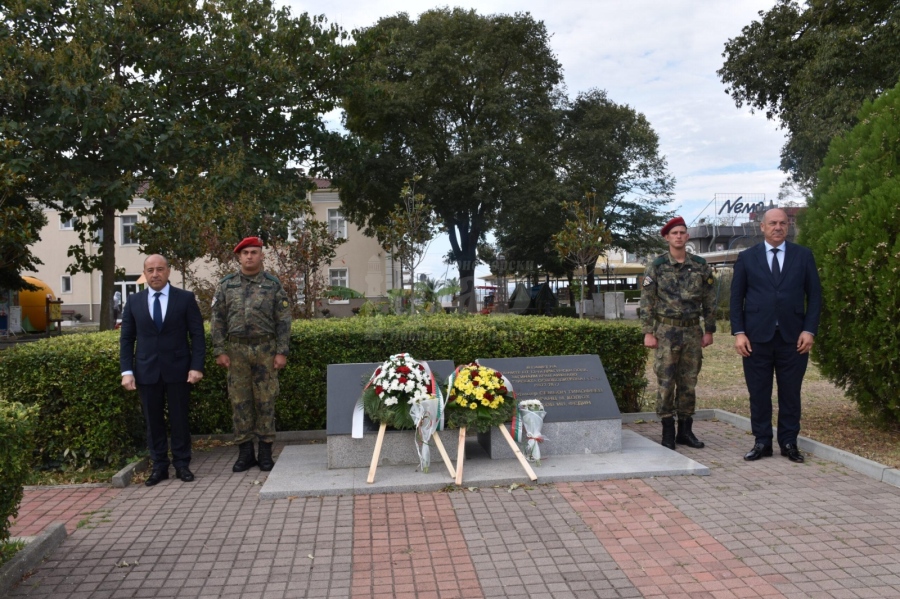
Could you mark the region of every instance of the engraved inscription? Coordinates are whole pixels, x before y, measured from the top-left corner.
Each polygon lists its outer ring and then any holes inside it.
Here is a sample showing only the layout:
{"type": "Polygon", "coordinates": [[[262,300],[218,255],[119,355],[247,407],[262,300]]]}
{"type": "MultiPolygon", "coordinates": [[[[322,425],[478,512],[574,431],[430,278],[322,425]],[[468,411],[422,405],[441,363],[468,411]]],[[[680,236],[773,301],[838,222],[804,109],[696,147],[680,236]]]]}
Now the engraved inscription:
{"type": "Polygon", "coordinates": [[[560,367],[550,364],[531,365],[521,370],[508,370],[503,372],[515,385],[517,400],[538,399],[548,408],[555,406],[583,406],[592,404],[592,394],[599,394],[603,393],[598,376],[586,368],[570,368],[560,367]],[[565,389],[576,385],[578,389],[565,389]],[[584,383],[584,387],[572,383],[584,383]]]}

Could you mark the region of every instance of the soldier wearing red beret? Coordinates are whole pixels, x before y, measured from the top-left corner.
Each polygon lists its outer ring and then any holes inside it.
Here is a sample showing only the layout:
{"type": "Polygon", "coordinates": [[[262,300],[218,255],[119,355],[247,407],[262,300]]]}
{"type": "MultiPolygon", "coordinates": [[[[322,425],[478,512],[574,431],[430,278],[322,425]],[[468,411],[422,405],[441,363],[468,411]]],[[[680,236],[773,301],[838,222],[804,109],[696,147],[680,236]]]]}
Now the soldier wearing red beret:
{"type": "Polygon", "coordinates": [[[644,345],[655,350],[654,369],[658,379],[658,389],[656,411],[662,422],[662,445],[673,450],[677,442],[694,448],[704,447],[691,430],[696,401],[695,389],[702,362],[702,348],[712,344],[715,330],[716,288],[712,270],[705,260],[686,251],[686,244],[689,238],[686,223],[679,215],[667,222],[660,232],[669,245],[669,251],[655,259],[645,270],[640,305],[644,345]],[[678,428],[676,435],[675,420],[677,416],[678,428]]]}
{"type": "Polygon", "coordinates": [[[278,393],[278,371],[285,367],[289,348],[291,313],[288,298],[278,278],[263,270],[263,241],[258,237],[246,237],[234,249],[240,264],[240,271],[227,276],[218,285],[212,303],[211,334],[217,364],[228,369],[228,391],[233,410],[235,441],[239,447],[239,456],[233,467],[233,472],[243,472],[256,465],[263,471],[270,471],[274,466],[272,447],[275,437],[274,403],[278,393]],[[254,440],[259,442],[258,459],[255,452],[254,440]]]}

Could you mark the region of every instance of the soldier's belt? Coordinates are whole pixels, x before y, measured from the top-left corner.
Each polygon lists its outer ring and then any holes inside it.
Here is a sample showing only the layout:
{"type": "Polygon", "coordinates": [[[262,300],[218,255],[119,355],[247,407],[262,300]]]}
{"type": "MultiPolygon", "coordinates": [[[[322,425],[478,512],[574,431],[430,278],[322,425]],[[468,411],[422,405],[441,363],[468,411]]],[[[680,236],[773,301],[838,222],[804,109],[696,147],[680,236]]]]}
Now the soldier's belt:
{"type": "Polygon", "coordinates": [[[255,344],[276,339],[274,335],[242,336],[241,336],[229,335],[228,338],[229,342],[236,343],[251,344],[255,344]]]}
{"type": "Polygon", "coordinates": [[[700,322],[700,318],[688,319],[684,319],[684,320],[655,316],[655,320],[663,324],[671,326],[685,327],[689,327],[698,326],[700,322]]]}

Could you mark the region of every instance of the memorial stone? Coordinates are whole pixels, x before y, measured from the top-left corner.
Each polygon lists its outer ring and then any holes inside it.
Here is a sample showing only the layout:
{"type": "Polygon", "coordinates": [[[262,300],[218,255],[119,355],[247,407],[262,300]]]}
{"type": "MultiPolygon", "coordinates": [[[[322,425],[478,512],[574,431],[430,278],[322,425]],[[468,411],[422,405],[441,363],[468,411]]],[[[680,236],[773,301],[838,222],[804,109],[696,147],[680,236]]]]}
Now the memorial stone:
{"type": "MultiPolygon", "coordinates": [[[[574,355],[519,358],[481,359],[480,364],[498,370],[508,378],[513,386],[517,400],[538,399],[544,406],[546,413],[542,433],[548,440],[541,445],[541,456],[603,453],[621,450],[621,415],[599,357],[595,355],[574,355]]],[[[493,459],[509,459],[515,456],[501,436],[493,431],[479,436],[479,441],[493,459]]]]}
{"type": "MultiPolygon", "coordinates": [[[[327,369],[327,386],[326,423],[328,468],[368,468],[372,458],[379,425],[364,415],[363,439],[351,438],[354,408],[372,374],[380,363],[330,364],[327,369]]],[[[415,430],[398,431],[388,428],[380,456],[379,464],[390,465],[419,464],[415,445],[415,430]]],[[[450,359],[427,362],[441,387],[442,394],[446,392],[446,381],[456,368],[450,359]]],[[[457,446],[456,435],[444,433],[441,438],[448,452],[454,452],[457,446]]],[[[436,470],[435,460],[440,460],[439,454],[432,450],[432,471],[436,470]]]]}

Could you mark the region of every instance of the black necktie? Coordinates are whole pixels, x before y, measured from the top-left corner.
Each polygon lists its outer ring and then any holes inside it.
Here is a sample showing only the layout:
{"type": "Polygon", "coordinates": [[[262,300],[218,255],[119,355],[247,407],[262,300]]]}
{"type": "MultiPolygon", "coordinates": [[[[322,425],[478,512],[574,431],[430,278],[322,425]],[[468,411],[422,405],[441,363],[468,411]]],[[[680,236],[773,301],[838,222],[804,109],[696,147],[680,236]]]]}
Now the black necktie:
{"type": "Polygon", "coordinates": [[[155,292],[154,297],[155,297],[153,311],[153,321],[160,332],[163,326],[163,322],[161,306],[160,298],[161,292],[155,292]]]}
{"type": "Polygon", "coordinates": [[[773,256],[771,268],[772,273],[776,278],[780,276],[781,269],[780,268],[778,257],[779,248],[773,248],[772,250],[773,256]]]}

